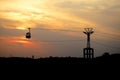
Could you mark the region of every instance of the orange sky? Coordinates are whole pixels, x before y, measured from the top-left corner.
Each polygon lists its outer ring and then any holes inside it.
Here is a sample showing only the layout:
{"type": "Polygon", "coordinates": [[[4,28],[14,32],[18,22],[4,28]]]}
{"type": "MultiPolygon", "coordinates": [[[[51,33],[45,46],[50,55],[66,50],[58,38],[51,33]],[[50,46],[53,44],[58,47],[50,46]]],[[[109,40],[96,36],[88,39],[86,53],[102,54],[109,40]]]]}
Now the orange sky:
{"type": "MultiPolygon", "coordinates": [[[[103,0],[89,0],[91,1],[85,0],[52,0],[54,1],[46,0],[1,0],[0,3],[1,7],[0,8],[0,39],[1,47],[0,52],[1,50],[1,56],[4,56],[9,55],[9,51],[4,53],[5,48],[9,48],[10,47],[12,50],[16,46],[11,44],[14,42],[16,43],[13,43],[18,45],[18,46],[13,55],[17,55],[17,54],[22,48],[17,44],[23,44],[27,45],[28,49],[32,49],[33,44],[34,46],[33,49],[35,50],[28,55],[29,50],[23,50],[25,57],[26,55],[47,56],[53,55],[58,56],[65,56],[69,55],[74,56],[79,56],[79,48],[84,48],[86,43],[84,40],[86,37],[82,32],[86,27],[91,27],[95,29],[95,33],[93,36],[93,41],[98,41],[98,43],[102,44],[106,43],[107,46],[109,46],[109,43],[114,43],[116,44],[111,44],[112,47],[116,47],[119,49],[115,49],[109,50],[109,48],[102,51],[118,52],[120,47],[118,46],[120,38],[119,29],[120,31],[120,17],[119,19],[120,13],[120,5],[119,0],[111,0],[107,1],[103,0]],[[73,47],[68,46],[74,43],[73,42],[68,44],[64,42],[64,43],[60,43],[64,46],[57,46],[60,44],[44,42],[41,47],[41,45],[37,45],[39,44],[43,41],[56,40],[72,40],[77,40],[81,39],[83,41],[81,42],[75,43],[73,47]],[[24,38],[23,37],[26,32],[28,27],[32,27],[32,38],[29,42],[24,38]],[[73,48],[73,52],[77,51],[76,52],[76,54],[71,53],[69,54],[68,48],[73,48]],[[62,31],[63,30],[67,30],[65,29],[70,30],[80,31],[81,32],[62,31]],[[44,29],[61,29],[59,30],[40,30],[41,28],[44,29]],[[7,43],[8,44],[12,45],[10,46],[8,47],[7,43]],[[3,50],[3,45],[5,46],[3,50]],[[32,43],[32,44],[28,44],[28,43],[32,43]],[[81,44],[81,47],[80,45],[76,44],[81,44]]],[[[98,48],[103,47],[98,44],[93,42],[93,46],[96,47],[97,45],[98,53],[100,50],[98,48]]]]}

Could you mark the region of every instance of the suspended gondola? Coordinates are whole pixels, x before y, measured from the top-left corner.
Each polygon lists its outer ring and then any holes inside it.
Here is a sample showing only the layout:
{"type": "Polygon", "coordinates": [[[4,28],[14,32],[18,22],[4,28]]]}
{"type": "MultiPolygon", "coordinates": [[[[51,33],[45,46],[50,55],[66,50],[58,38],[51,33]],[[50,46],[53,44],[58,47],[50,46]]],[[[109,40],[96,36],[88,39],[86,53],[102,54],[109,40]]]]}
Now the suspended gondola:
{"type": "Polygon", "coordinates": [[[31,38],[31,35],[30,28],[28,28],[29,32],[26,33],[26,38],[29,39],[31,38]]]}

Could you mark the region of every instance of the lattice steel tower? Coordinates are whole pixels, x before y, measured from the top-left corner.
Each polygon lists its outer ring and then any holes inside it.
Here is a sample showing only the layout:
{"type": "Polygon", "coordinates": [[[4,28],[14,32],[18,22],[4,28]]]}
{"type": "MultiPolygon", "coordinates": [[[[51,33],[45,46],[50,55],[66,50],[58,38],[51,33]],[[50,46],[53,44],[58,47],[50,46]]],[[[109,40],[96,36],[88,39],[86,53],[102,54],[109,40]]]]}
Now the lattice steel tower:
{"type": "Polygon", "coordinates": [[[94,50],[95,49],[91,48],[90,43],[90,35],[94,33],[93,28],[87,28],[83,29],[86,30],[82,32],[85,33],[87,36],[87,47],[83,49],[83,55],[85,59],[93,59],[94,57],[94,50]]]}

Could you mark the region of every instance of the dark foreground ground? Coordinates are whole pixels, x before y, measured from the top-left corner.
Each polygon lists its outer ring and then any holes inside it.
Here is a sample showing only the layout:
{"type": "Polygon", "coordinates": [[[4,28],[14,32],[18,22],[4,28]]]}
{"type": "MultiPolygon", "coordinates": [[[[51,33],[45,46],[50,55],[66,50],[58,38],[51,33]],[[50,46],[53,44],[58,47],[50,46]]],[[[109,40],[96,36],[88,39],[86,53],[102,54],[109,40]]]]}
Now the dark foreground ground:
{"type": "Polygon", "coordinates": [[[55,57],[41,58],[35,59],[29,58],[15,57],[11,57],[7,58],[3,57],[0,57],[0,64],[120,64],[120,54],[116,54],[108,55],[110,54],[105,54],[99,57],[97,57],[93,59],[87,59],[72,57],[55,57]]]}

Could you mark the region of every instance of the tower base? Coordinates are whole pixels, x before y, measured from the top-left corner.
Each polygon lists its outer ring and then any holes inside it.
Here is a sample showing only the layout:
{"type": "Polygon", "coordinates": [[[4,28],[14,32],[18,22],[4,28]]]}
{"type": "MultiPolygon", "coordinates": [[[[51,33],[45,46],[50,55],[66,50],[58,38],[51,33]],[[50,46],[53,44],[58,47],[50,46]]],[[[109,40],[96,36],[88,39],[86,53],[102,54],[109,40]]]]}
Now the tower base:
{"type": "Polygon", "coordinates": [[[94,49],[92,48],[84,48],[83,55],[85,59],[93,59],[94,57],[94,49]]]}

